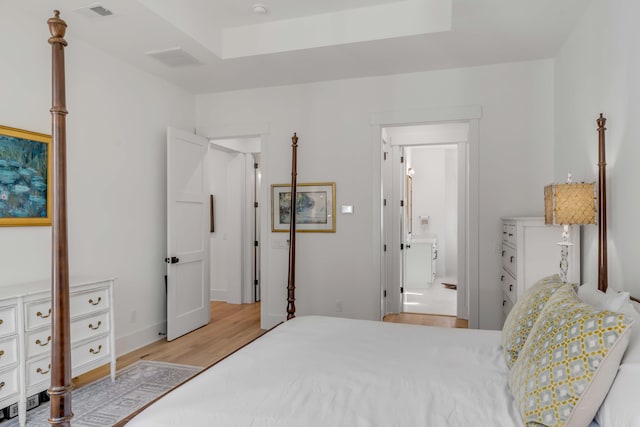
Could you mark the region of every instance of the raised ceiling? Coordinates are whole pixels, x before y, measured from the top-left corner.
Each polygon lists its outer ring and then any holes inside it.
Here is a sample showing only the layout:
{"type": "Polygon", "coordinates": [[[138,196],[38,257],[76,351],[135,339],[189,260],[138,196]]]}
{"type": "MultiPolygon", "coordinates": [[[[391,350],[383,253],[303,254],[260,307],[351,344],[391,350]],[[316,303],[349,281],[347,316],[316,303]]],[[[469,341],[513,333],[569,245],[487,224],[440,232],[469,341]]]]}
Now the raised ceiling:
{"type": "Polygon", "coordinates": [[[68,38],[73,49],[73,39],[79,39],[194,93],[202,93],[329,80],[482,65],[553,57],[591,0],[241,0],[100,0],[99,4],[115,14],[107,17],[90,17],[73,11],[96,3],[90,0],[30,0],[15,2],[15,7],[46,20],[54,8],[59,8],[69,25],[68,38]],[[195,60],[183,66],[168,66],[147,53],[165,50],[195,60]],[[254,15],[251,5],[262,2],[270,11],[265,15],[254,15]]]}

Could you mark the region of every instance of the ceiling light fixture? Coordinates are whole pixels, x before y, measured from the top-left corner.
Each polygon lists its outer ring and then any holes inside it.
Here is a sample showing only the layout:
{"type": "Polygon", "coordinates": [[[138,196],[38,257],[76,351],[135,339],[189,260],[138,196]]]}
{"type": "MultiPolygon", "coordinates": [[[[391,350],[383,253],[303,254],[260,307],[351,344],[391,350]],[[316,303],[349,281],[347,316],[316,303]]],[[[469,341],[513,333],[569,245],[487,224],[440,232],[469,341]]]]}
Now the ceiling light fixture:
{"type": "Polygon", "coordinates": [[[261,4],[254,4],[252,7],[253,12],[258,15],[264,15],[268,13],[268,10],[265,5],[261,4]]]}

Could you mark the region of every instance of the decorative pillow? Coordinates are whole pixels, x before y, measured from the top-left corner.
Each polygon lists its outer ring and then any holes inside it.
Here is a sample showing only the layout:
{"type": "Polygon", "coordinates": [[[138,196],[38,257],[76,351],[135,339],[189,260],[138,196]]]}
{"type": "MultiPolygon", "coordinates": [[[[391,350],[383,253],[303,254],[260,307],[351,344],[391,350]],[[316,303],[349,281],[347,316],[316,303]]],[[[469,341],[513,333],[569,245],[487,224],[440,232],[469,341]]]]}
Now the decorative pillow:
{"type": "Polygon", "coordinates": [[[629,301],[629,292],[618,292],[609,287],[605,293],[586,284],[583,284],[578,291],[578,297],[584,302],[597,308],[612,311],[619,311],[625,303],[629,301]]]}
{"type": "Polygon", "coordinates": [[[634,318],[636,324],[631,328],[629,343],[614,381],[596,416],[596,420],[601,427],[630,426],[640,425],[640,407],[637,395],[640,382],[640,322],[640,314],[636,311],[631,303],[626,303],[619,311],[634,318]]]}
{"type": "Polygon", "coordinates": [[[583,427],[589,425],[610,388],[629,340],[629,326],[633,323],[633,319],[622,314],[597,309],[581,301],[569,284],[558,289],[551,297],[539,317],[509,374],[509,384],[525,425],[556,427],[583,427]]]}
{"type": "Polygon", "coordinates": [[[540,280],[531,287],[519,298],[507,317],[504,324],[501,337],[502,345],[507,365],[511,368],[518,357],[519,352],[525,344],[528,336],[545,304],[554,292],[563,285],[558,275],[555,275],[546,277],[540,280]]]}

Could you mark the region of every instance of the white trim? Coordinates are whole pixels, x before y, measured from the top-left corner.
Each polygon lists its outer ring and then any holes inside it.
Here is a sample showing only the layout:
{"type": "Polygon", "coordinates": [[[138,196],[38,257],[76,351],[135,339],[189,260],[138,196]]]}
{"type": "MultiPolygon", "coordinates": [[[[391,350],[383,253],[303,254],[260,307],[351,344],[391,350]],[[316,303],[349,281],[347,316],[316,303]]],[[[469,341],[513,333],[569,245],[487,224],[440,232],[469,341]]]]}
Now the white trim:
{"type": "Polygon", "coordinates": [[[118,350],[116,356],[120,356],[131,352],[159,340],[163,340],[166,338],[165,334],[168,322],[164,321],[136,331],[116,339],[116,349],[118,350]]]}
{"type": "Polygon", "coordinates": [[[478,105],[466,106],[434,108],[418,110],[392,111],[373,113],[371,117],[373,160],[372,207],[373,226],[372,230],[373,240],[372,251],[373,265],[379,264],[378,277],[381,301],[380,306],[380,320],[386,314],[383,294],[385,290],[384,265],[387,253],[383,252],[382,236],[384,229],[382,210],[382,190],[383,186],[382,173],[382,158],[378,157],[382,152],[382,131],[383,127],[389,127],[450,121],[469,121],[469,137],[467,143],[467,161],[466,182],[468,190],[466,208],[466,257],[467,263],[466,274],[468,287],[464,304],[467,309],[462,313],[457,313],[461,317],[469,317],[469,328],[478,328],[479,324],[479,237],[479,205],[478,201],[479,155],[478,121],[482,116],[482,107],[478,105]]]}
{"type": "Polygon", "coordinates": [[[471,105],[469,106],[453,106],[424,109],[377,112],[371,115],[370,124],[385,127],[404,126],[414,124],[419,124],[452,121],[465,121],[475,119],[480,119],[482,116],[482,107],[479,105],[471,105]]]}
{"type": "Polygon", "coordinates": [[[210,294],[210,299],[213,301],[218,301],[227,302],[227,290],[225,289],[211,289],[210,294]]]}

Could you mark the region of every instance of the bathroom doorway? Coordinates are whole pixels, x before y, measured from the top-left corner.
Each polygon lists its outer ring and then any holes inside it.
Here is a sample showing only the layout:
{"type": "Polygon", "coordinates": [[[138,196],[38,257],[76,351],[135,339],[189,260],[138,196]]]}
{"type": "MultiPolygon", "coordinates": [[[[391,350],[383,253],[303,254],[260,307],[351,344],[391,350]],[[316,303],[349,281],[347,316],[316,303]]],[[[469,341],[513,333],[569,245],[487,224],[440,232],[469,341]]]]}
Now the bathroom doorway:
{"type": "Polygon", "coordinates": [[[391,289],[385,308],[386,313],[403,312],[452,316],[465,319],[469,318],[470,277],[469,272],[473,258],[470,229],[472,198],[470,191],[470,166],[473,162],[470,156],[471,124],[467,121],[387,127],[382,128],[383,169],[383,238],[388,249],[384,264],[385,289],[391,289]]]}
{"type": "Polygon", "coordinates": [[[404,287],[402,312],[457,316],[458,256],[457,204],[458,194],[458,155],[457,144],[406,146],[404,152],[406,166],[405,183],[405,212],[406,240],[403,255],[403,267],[404,287]]]}

